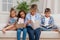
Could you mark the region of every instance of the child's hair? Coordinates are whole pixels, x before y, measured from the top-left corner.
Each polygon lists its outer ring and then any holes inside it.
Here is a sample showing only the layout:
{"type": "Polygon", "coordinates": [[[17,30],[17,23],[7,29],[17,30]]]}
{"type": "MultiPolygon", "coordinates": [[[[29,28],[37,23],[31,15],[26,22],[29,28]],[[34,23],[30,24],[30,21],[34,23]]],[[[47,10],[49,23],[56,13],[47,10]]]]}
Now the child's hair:
{"type": "Polygon", "coordinates": [[[45,10],[45,14],[47,12],[51,12],[51,9],[50,8],[46,8],[45,10]]]}
{"type": "Polygon", "coordinates": [[[11,12],[14,11],[15,11],[16,14],[16,12],[14,8],[11,8],[10,11],[10,18],[11,16],[11,12]]]}
{"type": "Polygon", "coordinates": [[[36,10],[37,9],[37,5],[36,4],[32,4],[30,9],[32,9],[36,10]]]}
{"type": "Polygon", "coordinates": [[[17,17],[20,18],[21,18],[21,17],[20,13],[23,12],[24,12],[25,16],[26,14],[27,13],[23,10],[21,10],[20,12],[19,10],[17,17]]]}

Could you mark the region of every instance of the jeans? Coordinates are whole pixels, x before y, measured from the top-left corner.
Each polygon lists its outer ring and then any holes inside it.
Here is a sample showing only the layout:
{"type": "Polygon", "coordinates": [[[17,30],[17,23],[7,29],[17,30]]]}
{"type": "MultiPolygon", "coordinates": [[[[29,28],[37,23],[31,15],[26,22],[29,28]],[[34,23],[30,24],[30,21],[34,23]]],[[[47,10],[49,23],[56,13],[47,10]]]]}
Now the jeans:
{"type": "Polygon", "coordinates": [[[26,28],[21,29],[20,27],[18,30],[17,28],[17,40],[19,40],[22,38],[20,37],[21,35],[21,31],[23,31],[23,38],[22,39],[25,40],[26,40],[26,36],[27,30],[26,28]]]}
{"type": "Polygon", "coordinates": [[[36,30],[32,29],[32,27],[31,26],[27,26],[27,31],[29,36],[29,40],[39,40],[40,36],[41,33],[40,28],[34,29],[36,30]]]}

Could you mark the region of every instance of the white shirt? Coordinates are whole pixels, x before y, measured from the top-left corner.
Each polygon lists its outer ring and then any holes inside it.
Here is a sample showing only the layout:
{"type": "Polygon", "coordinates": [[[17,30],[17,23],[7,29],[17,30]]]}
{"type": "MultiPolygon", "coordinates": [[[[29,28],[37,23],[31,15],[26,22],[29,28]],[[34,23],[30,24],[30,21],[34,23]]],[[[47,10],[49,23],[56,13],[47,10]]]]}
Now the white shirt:
{"type": "Polygon", "coordinates": [[[24,23],[24,19],[20,18],[19,19],[17,23],[19,23],[17,24],[24,23]]]}
{"type": "Polygon", "coordinates": [[[34,24],[35,22],[35,14],[33,17],[31,14],[31,19],[34,24]]]}
{"type": "Polygon", "coordinates": [[[35,14],[33,17],[31,14],[31,19],[33,23],[32,24],[32,28],[35,29],[39,28],[40,27],[40,23],[39,20],[35,20],[35,14]]]}
{"type": "Polygon", "coordinates": [[[49,23],[50,17],[46,18],[48,17],[45,17],[45,21],[44,26],[48,26],[49,25],[48,21],[49,23]]]}

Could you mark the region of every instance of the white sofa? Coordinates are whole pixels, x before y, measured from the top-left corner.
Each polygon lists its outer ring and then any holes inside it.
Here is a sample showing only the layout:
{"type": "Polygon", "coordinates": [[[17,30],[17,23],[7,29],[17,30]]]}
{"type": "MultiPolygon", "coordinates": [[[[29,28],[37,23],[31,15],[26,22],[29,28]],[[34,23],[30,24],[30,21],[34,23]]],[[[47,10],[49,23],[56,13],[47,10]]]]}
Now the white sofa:
{"type": "MultiPolygon", "coordinates": [[[[41,38],[40,36],[41,40],[60,40],[60,33],[53,31],[42,31],[41,34],[41,38]]],[[[3,35],[2,31],[0,31],[0,40],[16,40],[16,31],[6,31],[5,35],[4,33],[3,35]]],[[[58,27],[59,30],[60,28],[60,14],[52,14],[53,18],[54,16],[55,23],[58,27]]],[[[7,14],[4,18],[2,15],[2,18],[0,22],[1,22],[0,25],[0,30],[5,26],[8,18],[7,14]]],[[[27,40],[28,40],[28,33],[27,35],[27,40]]]]}
{"type": "MultiPolygon", "coordinates": [[[[41,40],[60,40],[60,33],[53,31],[42,31],[41,34],[41,38],[40,36],[41,40]]],[[[6,31],[5,35],[4,33],[3,35],[2,31],[0,31],[0,40],[16,40],[16,31],[6,31]]],[[[28,33],[26,39],[28,40],[28,33]]],[[[22,39],[22,36],[21,37],[22,39]]]]}

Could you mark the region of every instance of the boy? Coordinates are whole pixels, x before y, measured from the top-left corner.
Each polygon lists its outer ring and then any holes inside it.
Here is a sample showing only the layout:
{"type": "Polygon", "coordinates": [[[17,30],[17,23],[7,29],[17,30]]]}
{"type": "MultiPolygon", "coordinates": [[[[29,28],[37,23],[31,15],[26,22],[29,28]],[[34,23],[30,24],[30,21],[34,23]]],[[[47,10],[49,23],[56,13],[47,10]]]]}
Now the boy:
{"type": "Polygon", "coordinates": [[[42,25],[41,29],[44,31],[46,31],[57,30],[57,28],[55,24],[54,25],[54,20],[52,16],[51,15],[50,16],[51,12],[50,8],[46,8],[45,11],[44,15],[45,14],[46,15],[41,18],[41,27],[42,25]]]}
{"type": "Polygon", "coordinates": [[[40,20],[40,14],[36,12],[37,11],[37,5],[35,4],[32,5],[30,9],[30,13],[29,13],[26,15],[26,21],[25,21],[27,25],[27,31],[29,36],[29,40],[39,40],[40,37],[41,31],[40,31],[40,25],[37,25],[40,24],[40,21],[42,21],[40,20]],[[37,23],[39,23],[37,24],[37,23]],[[33,26],[33,25],[35,25],[33,26]],[[38,22],[37,22],[38,21],[38,22]],[[36,24],[35,23],[36,23],[36,24]]]}

